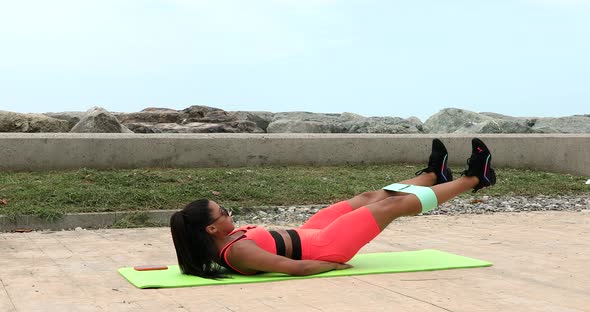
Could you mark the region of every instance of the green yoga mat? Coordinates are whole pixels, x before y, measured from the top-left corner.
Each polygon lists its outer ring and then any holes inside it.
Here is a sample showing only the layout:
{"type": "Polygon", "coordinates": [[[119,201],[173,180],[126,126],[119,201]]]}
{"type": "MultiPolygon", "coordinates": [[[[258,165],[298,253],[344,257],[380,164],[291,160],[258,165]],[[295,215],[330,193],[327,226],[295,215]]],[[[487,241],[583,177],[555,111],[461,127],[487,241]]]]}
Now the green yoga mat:
{"type": "Polygon", "coordinates": [[[427,249],[428,250],[362,254],[358,254],[348,262],[355,267],[342,270],[336,270],[309,276],[293,276],[277,273],[267,273],[248,276],[230,274],[231,278],[216,280],[181,274],[177,265],[168,266],[168,270],[142,271],[137,271],[132,267],[119,268],[118,272],[134,285],[139,288],[164,288],[232,284],[268,282],[297,279],[344,276],[390,273],[426,271],[465,268],[484,267],[493,265],[492,263],[435,250],[427,249]]]}

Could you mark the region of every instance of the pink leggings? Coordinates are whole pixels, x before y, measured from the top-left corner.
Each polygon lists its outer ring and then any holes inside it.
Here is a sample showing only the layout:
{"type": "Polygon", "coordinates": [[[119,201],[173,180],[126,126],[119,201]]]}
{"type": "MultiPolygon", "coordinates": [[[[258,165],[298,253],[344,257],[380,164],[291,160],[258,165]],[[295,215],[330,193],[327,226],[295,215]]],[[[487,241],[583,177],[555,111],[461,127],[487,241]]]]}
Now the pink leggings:
{"type": "Polygon", "coordinates": [[[378,235],[381,231],[371,212],[365,207],[363,207],[353,210],[349,203],[344,200],[319,211],[314,215],[298,229],[295,229],[301,238],[302,252],[302,259],[307,259],[320,260],[343,263],[348,261],[365,245],[378,235]]]}

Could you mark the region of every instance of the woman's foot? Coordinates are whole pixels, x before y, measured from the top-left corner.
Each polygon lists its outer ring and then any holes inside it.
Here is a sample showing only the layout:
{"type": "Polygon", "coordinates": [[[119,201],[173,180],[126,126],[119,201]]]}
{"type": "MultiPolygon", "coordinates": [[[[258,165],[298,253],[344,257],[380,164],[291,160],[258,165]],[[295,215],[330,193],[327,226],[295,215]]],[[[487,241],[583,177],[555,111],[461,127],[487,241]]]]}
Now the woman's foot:
{"type": "Polygon", "coordinates": [[[472,141],[472,152],[471,157],[467,160],[468,168],[462,174],[466,176],[477,176],[480,182],[474,187],[473,192],[477,192],[480,188],[491,186],[496,183],[496,179],[495,170],[491,166],[492,155],[486,145],[478,138],[474,138],[472,141]]]}
{"type": "Polygon", "coordinates": [[[414,174],[419,175],[424,173],[435,172],[437,179],[435,184],[445,183],[453,180],[452,173],[451,169],[447,167],[448,153],[446,148],[442,142],[438,139],[434,139],[432,143],[432,150],[429,158],[428,167],[419,171],[414,174]]]}

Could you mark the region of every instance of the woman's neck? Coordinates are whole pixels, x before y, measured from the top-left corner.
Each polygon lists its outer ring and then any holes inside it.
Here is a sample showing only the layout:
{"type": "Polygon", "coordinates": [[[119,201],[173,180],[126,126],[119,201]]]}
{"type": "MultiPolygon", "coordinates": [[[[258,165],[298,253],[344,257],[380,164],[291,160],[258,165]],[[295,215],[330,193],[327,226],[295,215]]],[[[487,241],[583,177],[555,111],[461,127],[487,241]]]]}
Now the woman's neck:
{"type": "Polygon", "coordinates": [[[234,235],[228,236],[230,235],[224,235],[214,236],[214,243],[217,249],[217,255],[223,248],[223,247],[229,244],[237,238],[243,234],[239,233],[235,233],[239,235],[234,235]]]}

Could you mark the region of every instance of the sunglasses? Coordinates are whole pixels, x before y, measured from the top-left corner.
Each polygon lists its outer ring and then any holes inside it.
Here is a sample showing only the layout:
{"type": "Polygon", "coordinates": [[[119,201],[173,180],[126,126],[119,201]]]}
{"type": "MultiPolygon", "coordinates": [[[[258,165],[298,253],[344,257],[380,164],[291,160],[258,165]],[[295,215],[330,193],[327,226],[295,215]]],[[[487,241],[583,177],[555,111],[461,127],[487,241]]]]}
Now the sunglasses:
{"type": "Polygon", "coordinates": [[[220,216],[219,216],[208,223],[208,225],[210,225],[214,223],[218,220],[223,217],[231,217],[232,215],[233,214],[231,209],[227,209],[224,207],[220,205],[220,216]]]}

